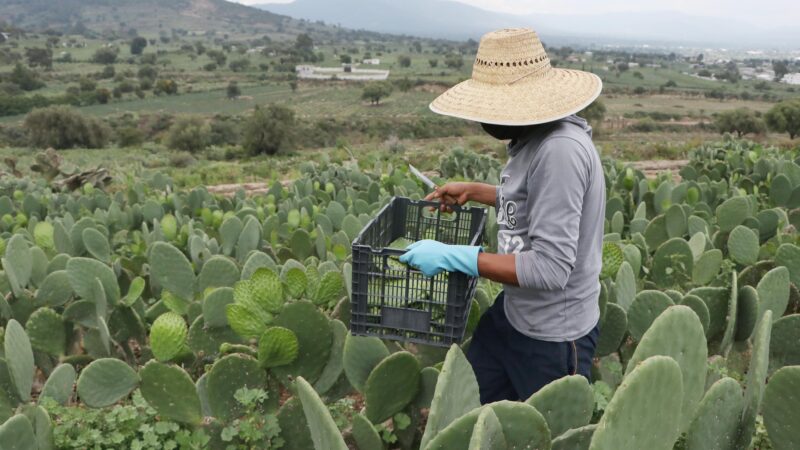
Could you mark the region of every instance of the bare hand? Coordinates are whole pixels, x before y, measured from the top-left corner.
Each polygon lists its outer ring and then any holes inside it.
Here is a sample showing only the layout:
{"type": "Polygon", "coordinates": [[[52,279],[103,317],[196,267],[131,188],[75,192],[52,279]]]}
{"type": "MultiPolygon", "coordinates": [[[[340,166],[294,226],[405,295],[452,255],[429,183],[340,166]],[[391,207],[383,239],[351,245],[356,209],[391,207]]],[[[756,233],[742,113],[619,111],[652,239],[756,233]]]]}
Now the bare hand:
{"type": "Polygon", "coordinates": [[[425,201],[434,201],[439,200],[441,204],[440,210],[444,212],[449,212],[453,210],[447,205],[462,205],[470,200],[471,188],[472,183],[464,182],[452,182],[439,187],[436,190],[425,197],[425,201]]]}

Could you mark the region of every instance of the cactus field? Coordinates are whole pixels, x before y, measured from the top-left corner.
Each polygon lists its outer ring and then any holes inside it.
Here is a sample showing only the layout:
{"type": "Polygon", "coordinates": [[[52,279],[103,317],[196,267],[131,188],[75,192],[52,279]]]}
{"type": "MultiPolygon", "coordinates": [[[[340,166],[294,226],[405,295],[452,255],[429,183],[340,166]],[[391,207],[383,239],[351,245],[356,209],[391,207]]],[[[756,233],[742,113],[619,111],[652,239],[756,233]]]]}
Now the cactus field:
{"type": "MultiPolygon", "coordinates": [[[[791,151],[730,139],[694,149],[680,172],[649,177],[632,166],[604,158],[607,189],[606,226],[600,299],[601,331],[591,381],[575,375],[556,380],[524,401],[480,405],[476,379],[465,356],[471,332],[502,287],[482,280],[472,303],[464,343],[446,349],[350,335],[351,242],[393,195],[421,199],[426,191],[402,166],[379,161],[369,168],[352,161],[303,163],[299,180],[274,184],[262,194],[211,195],[204,187],[181,189],[159,172],[102,187],[88,182],[74,191],[40,178],[0,178],[0,450],[64,448],[362,450],[403,449],[705,450],[800,449],[800,189],[800,149],[791,151]],[[118,424],[116,429],[77,430],[72,425],[75,415],[118,424]],[[138,413],[149,421],[125,430],[138,413]]],[[[500,161],[471,153],[441,158],[440,179],[475,179],[497,184],[500,161]]],[[[489,211],[485,247],[495,248],[495,211],[489,211]]]]}

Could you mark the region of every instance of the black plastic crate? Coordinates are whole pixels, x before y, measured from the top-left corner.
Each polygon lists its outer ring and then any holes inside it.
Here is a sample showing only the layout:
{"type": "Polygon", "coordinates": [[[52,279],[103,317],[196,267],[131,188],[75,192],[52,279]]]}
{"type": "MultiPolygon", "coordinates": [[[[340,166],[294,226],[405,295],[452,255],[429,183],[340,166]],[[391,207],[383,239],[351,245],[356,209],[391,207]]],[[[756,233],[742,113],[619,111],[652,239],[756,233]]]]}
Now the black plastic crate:
{"type": "Polygon", "coordinates": [[[440,212],[436,202],[417,201],[395,196],[361,232],[352,244],[352,280],[351,333],[355,335],[374,336],[386,339],[412,342],[446,347],[463,339],[467,319],[478,279],[459,272],[444,272],[432,278],[426,277],[420,272],[395,260],[406,251],[387,247],[396,239],[403,238],[413,242],[425,239],[433,239],[447,244],[468,245],[481,245],[486,219],[486,209],[454,206],[452,213],[440,212]]]}

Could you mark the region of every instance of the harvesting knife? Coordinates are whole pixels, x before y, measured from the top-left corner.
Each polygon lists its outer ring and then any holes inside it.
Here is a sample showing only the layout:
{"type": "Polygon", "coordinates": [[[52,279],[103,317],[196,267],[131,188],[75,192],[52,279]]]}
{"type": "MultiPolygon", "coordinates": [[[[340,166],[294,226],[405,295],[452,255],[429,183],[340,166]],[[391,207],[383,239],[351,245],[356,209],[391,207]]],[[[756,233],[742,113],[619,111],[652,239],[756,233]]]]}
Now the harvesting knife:
{"type": "Polygon", "coordinates": [[[424,183],[428,187],[433,190],[437,190],[437,185],[429,178],[422,173],[416,168],[413,165],[409,164],[409,169],[413,175],[414,175],[424,183]]]}

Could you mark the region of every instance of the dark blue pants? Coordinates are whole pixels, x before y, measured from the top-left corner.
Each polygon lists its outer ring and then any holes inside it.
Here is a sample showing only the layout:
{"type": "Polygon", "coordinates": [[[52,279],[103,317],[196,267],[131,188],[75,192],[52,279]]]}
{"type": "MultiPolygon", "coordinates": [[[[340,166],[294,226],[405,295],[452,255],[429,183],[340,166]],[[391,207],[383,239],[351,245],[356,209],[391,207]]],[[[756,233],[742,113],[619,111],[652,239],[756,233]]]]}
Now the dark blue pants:
{"type": "Polygon", "coordinates": [[[466,355],[475,373],[479,386],[481,404],[504,400],[524,400],[550,382],[568,375],[578,374],[590,378],[591,367],[599,332],[597,326],[585,336],[575,341],[559,342],[551,342],[534,339],[524,335],[512,327],[506,317],[504,310],[504,296],[502,292],[494,303],[482,317],[474,333],[466,355]]]}

